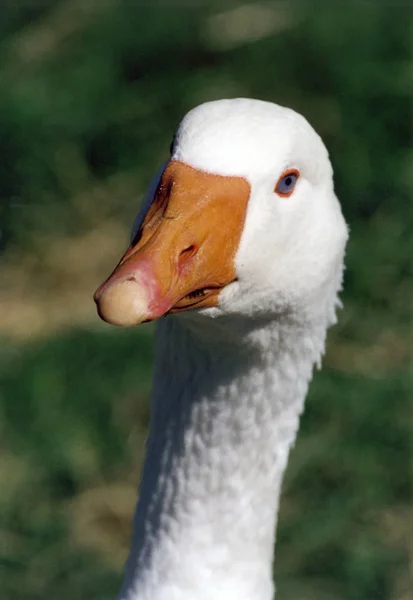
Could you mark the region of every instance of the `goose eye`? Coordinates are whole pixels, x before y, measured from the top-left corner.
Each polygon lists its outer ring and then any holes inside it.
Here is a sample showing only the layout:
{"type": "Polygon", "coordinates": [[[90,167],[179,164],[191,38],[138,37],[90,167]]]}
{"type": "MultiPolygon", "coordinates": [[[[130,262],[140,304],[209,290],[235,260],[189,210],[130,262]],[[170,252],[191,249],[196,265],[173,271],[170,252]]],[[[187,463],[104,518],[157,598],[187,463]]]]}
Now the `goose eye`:
{"type": "Polygon", "coordinates": [[[290,170],[282,174],[275,187],[275,191],[279,196],[286,197],[290,196],[293,192],[300,173],[296,170],[290,170]]]}

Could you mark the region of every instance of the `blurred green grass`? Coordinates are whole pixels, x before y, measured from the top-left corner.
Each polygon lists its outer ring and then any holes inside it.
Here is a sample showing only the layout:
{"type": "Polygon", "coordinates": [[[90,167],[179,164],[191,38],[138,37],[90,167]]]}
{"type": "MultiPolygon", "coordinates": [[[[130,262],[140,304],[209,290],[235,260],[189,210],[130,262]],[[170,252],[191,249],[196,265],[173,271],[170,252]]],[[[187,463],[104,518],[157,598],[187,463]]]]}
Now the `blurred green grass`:
{"type": "Polygon", "coordinates": [[[6,598],[43,598],[46,592],[60,598],[98,597],[112,580],[112,597],[116,577],[110,577],[108,566],[121,566],[109,554],[114,550],[124,551],[128,541],[130,522],[122,526],[123,514],[117,515],[117,505],[111,507],[111,483],[129,482],[134,498],[143,441],[148,419],[148,394],[150,383],[152,348],[149,332],[95,332],[74,330],[64,335],[59,335],[42,342],[9,348],[8,357],[1,373],[3,434],[1,444],[2,454],[0,470],[3,482],[0,498],[3,548],[1,553],[2,585],[6,584],[6,598]],[[104,530],[111,527],[115,528],[111,547],[107,548],[106,566],[99,561],[104,553],[104,530]],[[73,514],[71,502],[75,498],[80,499],[79,506],[89,512],[79,524],[73,514]],[[88,546],[88,539],[97,527],[100,556],[94,557],[88,546]],[[96,491],[90,507],[81,500],[87,489],[96,491]]]}
{"type": "Polygon", "coordinates": [[[113,0],[102,2],[74,0],[3,6],[0,22],[0,223],[3,275],[0,284],[0,449],[0,597],[5,600],[55,598],[115,598],[126,550],[147,425],[152,356],[152,328],[118,332],[97,322],[90,295],[116,261],[149,176],[166,156],[175,125],[190,107],[209,99],[240,95],[268,99],[303,112],[327,142],[335,170],[336,188],[351,230],[340,324],[330,333],[323,371],[315,373],[298,441],[287,472],[282,499],[275,568],[279,598],[301,600],[412,600],[413,583],[413,364],[412,345],[413,268],[411,11],[408,5],[277,3],[211,5],[196,9],[181,5],[141,5],[113,0]]]}

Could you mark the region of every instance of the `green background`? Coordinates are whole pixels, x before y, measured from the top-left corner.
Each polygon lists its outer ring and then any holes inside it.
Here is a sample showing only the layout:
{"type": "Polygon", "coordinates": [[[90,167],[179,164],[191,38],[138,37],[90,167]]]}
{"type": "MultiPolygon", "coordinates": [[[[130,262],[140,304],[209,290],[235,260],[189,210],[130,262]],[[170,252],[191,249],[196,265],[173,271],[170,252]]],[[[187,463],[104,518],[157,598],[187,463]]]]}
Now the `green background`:
{"type": "Polygon", "coordinates": [[[336,189],[351,230],[340,323],[330,332],[323,370],[315,374],[297,442],[286,475],[281,506],[275,569],[280,600],[413,600],[413,414],[412,321],[413,292],[412,11],[408,3],[340,3],[312,2],[233,4],[138,3],[109,0],[44,1],[36,3],[7,3],[0,8],[0,342],[0,596],[2,600],[79,599],[114,599],[127,547],[146,430],[152,361],[152,325],[135,330],[117,330],[97,321],[91,295],[127,245],[129,229],[150,175],[167,156],[174,129],[186,111],[205,100],[238,96],[255,97],[287,105],[303,113],[326,141],[334,165],[336,189]]]}

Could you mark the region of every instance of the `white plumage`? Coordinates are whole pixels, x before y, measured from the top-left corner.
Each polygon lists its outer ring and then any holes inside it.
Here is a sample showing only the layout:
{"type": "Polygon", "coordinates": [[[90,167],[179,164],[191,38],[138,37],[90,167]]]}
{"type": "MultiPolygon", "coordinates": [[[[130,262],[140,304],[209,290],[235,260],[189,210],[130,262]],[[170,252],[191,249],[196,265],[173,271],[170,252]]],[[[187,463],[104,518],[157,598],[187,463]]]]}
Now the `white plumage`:
{"type": "MultiPolygon", "coordinates": [[[[242,232],[234,259],[235,278],[220,290],[217,305],[161,318],[157,328],[155,372],[146,458],[134,525],[133,540],[120,599],[127,600],[269,600],[273,597],[272,568],[277,509],[283,473],[299,426],[299,419],[314,365],[321,362],[327,328],[334,320],[341,282],[347,229],[333,190],[332,170],[324,144],[305,119],[291,110],[258,100],[238,99],[209,102],[190,111],[178,127],[171,159],[205,173],[244,178],[250,190],[242,232]],[[290,168],[300,172],[291,197],[281,197],[274,191],[278,180],[290,168]]],[[[164,165],[150,186],[144,206],[135,224],[135,231],[141,227],[164,170],[164,165]]]]}

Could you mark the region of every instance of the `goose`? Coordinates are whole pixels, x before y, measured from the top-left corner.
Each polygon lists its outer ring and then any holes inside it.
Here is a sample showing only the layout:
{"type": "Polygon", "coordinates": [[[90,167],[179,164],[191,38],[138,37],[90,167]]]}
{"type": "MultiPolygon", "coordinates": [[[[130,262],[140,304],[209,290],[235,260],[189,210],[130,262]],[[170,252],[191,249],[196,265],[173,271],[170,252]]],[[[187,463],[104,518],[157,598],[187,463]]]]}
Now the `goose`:
{"type": "Polygon", "coordinates": [[[304,117],[289,108],[258,100],[239,98],[207,102],[189,111],[179,125],[172,142],[170,159],[155,174],[133,226],[132,241],[116,268],[94,294],[100,318],[115,325],[130,326],[156,320],[155,361],[149,430],[131,544],[119,599],[124,600],[270,600],[276,594],[272,576],[277,515],[281,486],[289,452],[295,440],[313,367],[320,366],[328,326],[335,323],[348,230],[334,191],[332,169],[324,143],[304,117]]]}

